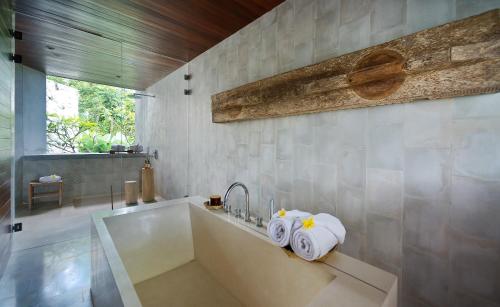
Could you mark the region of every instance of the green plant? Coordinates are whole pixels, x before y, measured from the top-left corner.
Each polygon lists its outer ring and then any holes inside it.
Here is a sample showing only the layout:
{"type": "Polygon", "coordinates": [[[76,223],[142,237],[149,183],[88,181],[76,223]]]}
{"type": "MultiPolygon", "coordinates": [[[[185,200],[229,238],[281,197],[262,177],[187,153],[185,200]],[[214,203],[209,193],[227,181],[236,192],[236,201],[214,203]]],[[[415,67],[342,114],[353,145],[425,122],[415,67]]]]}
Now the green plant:
{"type": "Polygon", "coordinates": [[[98,135],[87,133],[82,135],[78,141],[78,148],[80,152],[87,152],[91,153],[92,152],[103,153],[108,152],[111,148],[111,144],[105,136],[98,135]]]}
{"type": "MultiPolygon", "coordinates": [[[[78,150],[82,152],[107,152],[113,143],[128,145],[135,143],[135,105],[132,96],[133,91],[128,89],[123,89],[110,86],[95,84],[83,81],[66,79],[52,76],[48,76],[47,79],[78,89],[79,95],[79,119],[81,123],[89,124],[92,123],[91,129],[85,129],[73,137],[73,135],[69,138],[63,133],[55,133],[48,128],[48,134],[49,149],[54,148],[68,152],[76,152],[72,150],[78,150]],[[64,140],[57,140],[57,137],[62,137],[64,140]],[[84,131],[86,135],[82,135],[84,131]]],[[[60,122],[57,130],[74,130],[75,123],[69,121],[65,122],[60,122]],[[69,127],[61,127],[66,124],[69,127]]],[[[82,128],[87,127],[83,124],[82,128]]]]}
{"type": "Polygon", "coordinates": [[[49,151],[53,151],[57,150],[69,153],[73,153],[77,152],[79,139],[83,133],[93,130],[96,126],[96,124],[76,117],[67,118],[61,117],[56,114],[47,114],[47,143],[49,151]]]}

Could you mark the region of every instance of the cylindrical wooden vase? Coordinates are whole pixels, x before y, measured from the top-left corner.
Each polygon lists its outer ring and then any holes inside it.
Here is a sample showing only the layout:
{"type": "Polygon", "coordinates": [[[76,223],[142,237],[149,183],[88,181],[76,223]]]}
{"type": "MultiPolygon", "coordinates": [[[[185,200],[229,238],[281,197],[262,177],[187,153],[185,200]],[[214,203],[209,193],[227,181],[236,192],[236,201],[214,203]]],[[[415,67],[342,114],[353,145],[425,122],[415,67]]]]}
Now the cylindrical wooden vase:
{"type": "Polygon", "coordinates": [[[127,206],[132,205],[134,205],[138,203],[138,193],[137,182],[135,181],[125,181],[124,190],[125,188],[125,202],[127,206]]]}
{"type": "Polygon", "coordinates": [[[154,185],[154,173],[153,168],[149,167],[146,167],[142,168],[142,198],[144,202],[150,202],[155,200],[154,185]]]}

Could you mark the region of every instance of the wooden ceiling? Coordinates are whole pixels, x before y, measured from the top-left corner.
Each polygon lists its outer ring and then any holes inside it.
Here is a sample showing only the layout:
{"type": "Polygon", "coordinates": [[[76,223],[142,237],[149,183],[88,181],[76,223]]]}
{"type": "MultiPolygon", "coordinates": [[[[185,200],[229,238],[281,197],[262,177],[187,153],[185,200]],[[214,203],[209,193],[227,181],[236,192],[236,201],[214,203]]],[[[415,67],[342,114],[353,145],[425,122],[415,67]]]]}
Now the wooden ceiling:
{"type": "Polygon", "coordinates": [[[16,53],[23,56],[23,64],[51,75],[134,89],[143,90],[179,67],[218,43],[282,2],[284,0],[35,0],[16,0],[15,6],[16,16],[16,30],[22,32],[23,40],[16,40],[16,53]]]}

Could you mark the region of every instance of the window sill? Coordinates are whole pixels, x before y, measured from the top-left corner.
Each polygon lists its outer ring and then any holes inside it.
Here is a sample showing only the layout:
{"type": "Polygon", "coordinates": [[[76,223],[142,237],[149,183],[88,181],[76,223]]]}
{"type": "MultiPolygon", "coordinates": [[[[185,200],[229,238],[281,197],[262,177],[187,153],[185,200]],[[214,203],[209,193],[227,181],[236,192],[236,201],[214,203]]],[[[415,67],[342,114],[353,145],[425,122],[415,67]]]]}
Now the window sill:
{"type": "Polygon", "coordinates": [[[41,154],[27,155],[23,156],[23,160],[59,160],[82,159],[88,159],[111,158],[129,158],[146,157],[146,153],[131,153],[133,154],[125,153],[118,153],[114,154],[104,153],[79,153],[57,154],[52,154],[48,153],[46,154],[41,154]]]}

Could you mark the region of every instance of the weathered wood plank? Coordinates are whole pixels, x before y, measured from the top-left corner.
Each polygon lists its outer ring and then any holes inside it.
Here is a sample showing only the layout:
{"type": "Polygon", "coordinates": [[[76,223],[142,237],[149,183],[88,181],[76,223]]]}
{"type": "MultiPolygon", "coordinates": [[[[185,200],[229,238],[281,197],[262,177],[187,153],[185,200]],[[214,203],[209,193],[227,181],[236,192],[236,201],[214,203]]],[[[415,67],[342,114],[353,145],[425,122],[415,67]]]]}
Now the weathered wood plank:
{"type": "Polygon", "coordinates": [[[426,30],[379,45],[327,60],[323,62],[250,83],[212,96],[212,122],[225,122],[294,115],[408,102],[424,99],[436,99],[496,92],[500,91],[500,8],[482,14],[426,30]]]}

